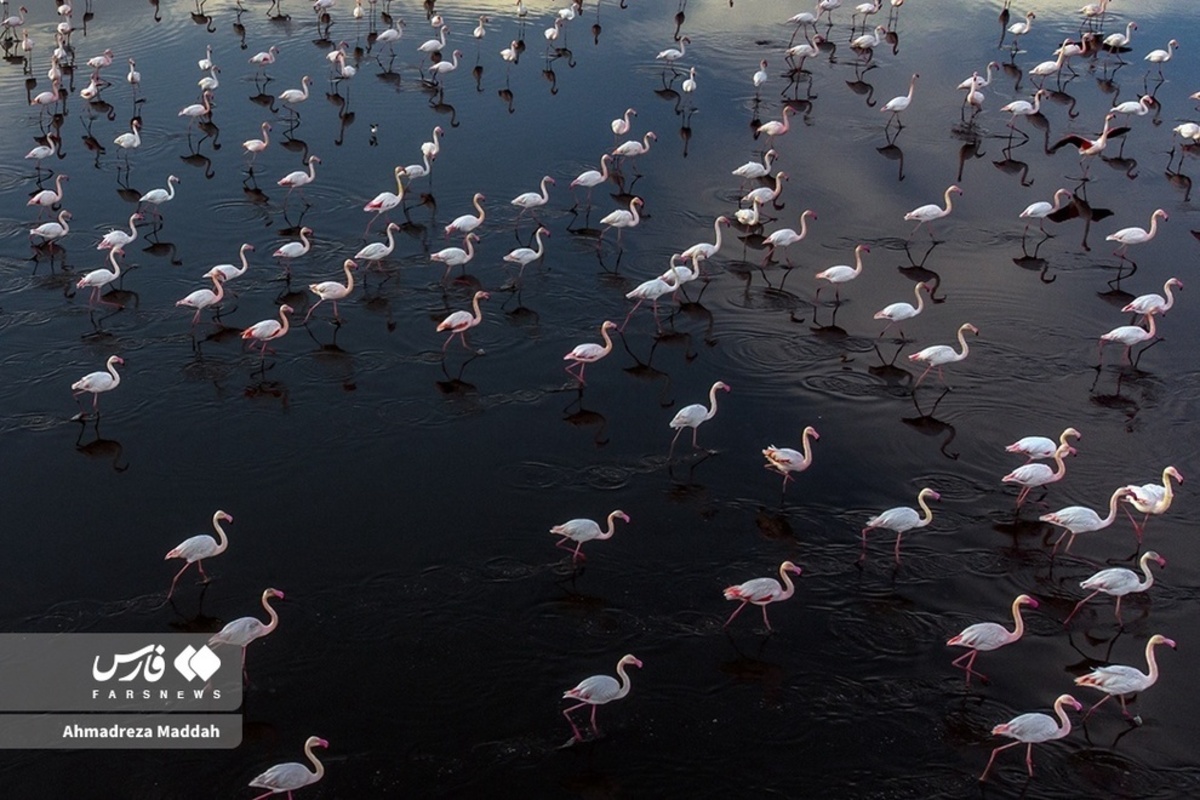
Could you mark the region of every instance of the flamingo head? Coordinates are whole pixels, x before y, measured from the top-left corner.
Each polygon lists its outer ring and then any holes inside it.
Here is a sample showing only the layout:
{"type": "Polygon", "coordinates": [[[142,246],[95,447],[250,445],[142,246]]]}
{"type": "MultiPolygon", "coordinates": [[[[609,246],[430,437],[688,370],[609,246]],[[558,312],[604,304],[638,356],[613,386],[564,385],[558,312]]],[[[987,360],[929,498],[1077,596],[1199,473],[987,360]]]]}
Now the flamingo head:
{"type": "Polygon", "coordinates": [[[547,237],[551,237],[551,231],[543,226],[539,228],[537,232],[547,237]]]}
{"type": "Polygon", "coordinates": [[[731,387],[727,384],[721,381],[719,381],[715,384],[715,388],[721,389],[726,392],[731,392],[731,387]]]}
{"type": "Polygon", "coordinates": [[[1161,209],[1156,209],[1152,216],[1153,217],[1161,217],[1165,221],[1169,221],[1169,215],[1165,210],[1160,208],[1161,209]]]}
{"type": "Polygon", "coordinates": [[[306,226],[301,228],[300,233],[306,235],[310,235],[314,232],[310,227],[306,226]]]}
{"type": "Polygon", "coordinates": [[[1067,438],[1081,438],[1081,433],[1077,429],[1073,427],[1069,427],[1063,431],[1061,437],[1064,441],[1067,438]]]}
{"type": "Polygon", "coordinates": [[[1167,637],[1160,634],[1156,634],[1148,641],[1148,645],[1152,646],[1156,646],[1160,644],[1165,644],[1175,649],[1177,646],[1175,641],[1167,637]]]}
{"type": "Polygon", "coordinates": [[[490,294],[485,291],[477,291],[474,296],[474,299],[490,299],[490,294]]]}
{"type": "Polygon", "coordinates": [[[930,488],[923,488],[919,494],[919,498],[922,497],[928,497],[934,500],[940,500],[941,498],[940,493],[930,488]]]}
{"type": "Polygon", "coordinates": [[[948,188],[953,191],[960,196],[964,193],[962,189],[956,185],[953,185],[948,188]]]}
{"type": "Polygon", "coordinates": [[[1064,704],[1070,705],[1077,711],[1082,711],[1082,704],[1072,696],[1068,694],[1062,694],[1056,701],[1055,705],[1064,704]]]}
{"type": "Polygon", "coordinates": [[[870,247],[865,244],[861,244],[857,246],[855,250],[856,254],[860,252],[870,252],[870,247]]]}
{"type": "Polygon", "coordinates": [[[800,575],[802,571],[801,568],[790,561],[786,561],[781,565],[781,569],[794,574],[800,575]]]}
{"type": "Polygon", "coordinates": [[[932,293],[933,287],[931,283],[927,282],[920,283],[921,288],[928,292],[932,293]]]}
{"type": "Polygon", "coordinates": [[[1174,478],[1181,484],[1184,482],[1184,478],[1175,467],[1171,466],[1164,471],[1164,474],[1174,478]]]}
{"type": "Polygon", "coordinates": [[[1176,278],[1170,278],[1167,283],[1176,287],[1182,291],[1184,287],[1183,282],[1176,278]]]}
{"type": "Polygon", "coordinates": [[[1156,551],[1147,551],[1142,557],[1142,561],[1152,560],[1158,563],[1160,567],[1166,567],[1167,563],[1165,559],[1160,556],[1156,551]]]}
{"type": "MultiPolygon", "coordinates": [[[[263,593],[267,596],[274,597],[280,599],[285,599],[285,594],[280,590],[273,588],[269,588],[263,593]]],[[[323,744],[322,746],[328,746],[323,744]]]]}
{"type": "Polygon", "coordinates": [[[346,259],[344,262],[344,267],[352,270],[357,268],[357,264],[354,260],[350,259],[346,259]]]}
{"type": "Polygon", "coordinates": [[[625,665],[632,665],[642,669],[643,666],[643,662],[631,654],[627,654],[620,659],[620,664],[625,665]]]}
{"type": "Polygon", "coordinates": [[[144,214],[140,213],[142,212],[138,212],[133,215],[133,219],[140,221],[144,219],[144,214]]]}
{"type": "Polygon", "coordinates": [[[722,215],[717,218],[716,221],[719,224],[729,226],[731,223],[730,219],[726,216],[722,215]]]}
{"type": "Polygon", "coordinates": [[[387,231],[396,231],[400,229],[400,225],[394,222],[390,222],[387,227],[387,231]]]}
{"type": "Polygon", "coordinates": [[[629,516],[623,511],[617,510],[612,513],[613,517],[622,519],[624,522],[629,523],[631,520],[629,516]]]}
{"type": "Polygon", "coordinates": [[[1020,605],[1027,605],[1033,608],[1039,608],[1039,603],[1037,599],[1027,594],[1022,594],[1017,599],[1017,603],[1020,605]]]}
{"type": "Polygon", "coordinates": [[[227,522],[233,522],[234,518],[229,514],[220,509],[216,514],[216,519],[227,522]]]}
{"type": "Polygon", "coordinates": [[[285,304],[280,307],[280,313],[293,313],[294,309],[288,304],[285,304]]]}
{"type": "Polygon", "coordinates": [[[811,426],[807,426],[803,432],[802,437],[810,437],[815,440],[819,440],[820,436],[816,429],[811,426]]]}
{"type": "Polygon", "coordinates": [[[640,207],[644,204],[644,200],[640,197],[636,197],[631,200],[631,205],[636,205],[640,207]]]}
{"type": "Polygon", "coordinates": [[[312,164],[313,163],[322,163],[320,157],[313,155],[308,158],[308,163],[312,164]]]}
{"type": "Polygon", "coordinates": [[[979,335],[979,329],[975,326],[971,324],[967,323],[962,326],[962,330],[968,330],[975,335],[979,335]]]}
{"type": "Polygon", "coordinates": [[[111,364],[115,364],[124,365],[125,363],[124,358],[115,355],[110,357],[109,361],[111,364]]]}

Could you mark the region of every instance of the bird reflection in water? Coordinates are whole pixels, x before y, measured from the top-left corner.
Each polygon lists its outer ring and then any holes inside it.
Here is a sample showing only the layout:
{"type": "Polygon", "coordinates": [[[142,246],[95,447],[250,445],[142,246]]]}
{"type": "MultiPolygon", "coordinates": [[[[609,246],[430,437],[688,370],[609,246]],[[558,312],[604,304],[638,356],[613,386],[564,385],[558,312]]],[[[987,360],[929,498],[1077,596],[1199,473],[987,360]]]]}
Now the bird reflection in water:
{"type": "Polygon", "coordinates": [[[772,637],[765,637],[761,639],[754,655],[749,655],[743,651],[730,631],[726,629],[726,637],[736,654],[736,658],[722,662],[719,667],[721,672],[739,682],[760,684],[763,692],[762,702],[771,706],[781,706],[783,702],[783,688],[786,676],[784,670],[779,664],[767,661],[762,658],[772,637]]]}
{"type": "MultiPolygon", "coordinates": [[[[1033,182],[1028,176],[1030,165],[1026,162],[1014,159],[1011,154],[1014,147],[1010,140],[1009,145],[1002,150],[1003,159],[999,161],[992,161],[993,165],[1002,172],[1011,175],[1018,175],[1021,186],[1029,187],[1033,182]]],[[[1028,138],[1015,146],[1019,147],[1028,145],[1028,138]]]]}
{"type": "Polygon", "coordinates": [[[203,608],[206,594],[212,582],[203,580],[196,604],[196,611],[190,615],[186,614],[180,609],[174,596],[169,597],[165,603],[170,605],[176,616],[168,623],[173,631],[181,633],[200,633],[209,634],[218,632],[223,627],[224,623],[221,619],[204,613],[203,608]]]}
{"type": "Polygon", "coordinates": [[[951,389],[946,386],[933,405],[928,413],[923,412],[918,403],[914,392],[912,396],[913,404],[919,416],[902,418],[902,422],[910,427],[927,436],[940,437],[944,436],[940,443],[939,450],[946,457],[952,460],[956,460],[960,457],[958,452],[950,453],[947,449],[956,436],[956,429],[952,424],[935,418],[936,409],[942,400],[951,389]]]}
{"type": "Polygon", "coordinates": [[[651,382],[660,382],[661,386],[658,396],[659,407],[666,408],[674,406],[675,401],[671,394],[671,379],[670,374],[653,366],[653,359],[662,339],[656,338],[651,346],[649,354],[645,361],[639,358],[630,348],[627,340],[622,333],[621,338],[622,346],[633,360],[635,364],[622,368],[626,373],[640,380],[651,382]]]}
{"type": "Polygon", "coordinates": [[[478,401],[478,389],[476,385],[463,381],[462,377],[467,366],[480,357],[480,352],[474,352],[460,364],[456,373],[452,377],[448,370],[445,358],[441,359],[440,366],[446,380],[434,381],[440,393],[449,397],[468,398],[478,401]]]}
{"type": "Polygon", "coordinates": [[[123,465],[121,461],[124,447],[118,440],[102,438],[99,429],[100,418],[97,414],[94,419],[94,424],[90,427],[86,418],[79,418],[80,430],[75,445],[77,451],[87,457],[98,460],[108,461],[112,469],[117,472],[125,472],[130,466],[127,459],[123,465]],[[89,427],[94,431],[94,437],[89,441],[84,441],[89,427]]]}
{"type": "Polygon", "coordinates": [[[578,395],[568,406],[563,409],[563,421],[573,426],[581,428],[594,428],[593,444],[597,447],[602,447],[608,444],[610,440],[607,434],[608,419],[602,413],[584,408],[582,386],[578,395]]]}

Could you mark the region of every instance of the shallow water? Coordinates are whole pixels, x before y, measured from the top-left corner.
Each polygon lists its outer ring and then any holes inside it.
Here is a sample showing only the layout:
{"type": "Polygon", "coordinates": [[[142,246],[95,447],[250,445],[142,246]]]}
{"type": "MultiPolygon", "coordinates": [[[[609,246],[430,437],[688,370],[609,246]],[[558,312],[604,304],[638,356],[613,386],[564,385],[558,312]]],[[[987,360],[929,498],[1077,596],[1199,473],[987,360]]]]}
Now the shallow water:
{"type": "MultiPolygon", "coordinates": [[[[79,63],[60,128],[72,231],[56,253],[28,246],[32,165],[20,159],[48,123],[23,98],[45,89],[54,9],[31,13],[36,87],[28,90],[18,62],[5,64],[0,229],[7,243],[0,287],[8,556],[0,566],[6,631],[211,630],[251,612],[266,585],[286,590],[278,631],[251,647],[244,745],[231,752],[9,752],[0,761],[9,796],[236,797],[269,764],[298,759],[305,736],[327,737],[326,778],[300,796],[689,796],[754,791],[792,797],[959,797],[974,793],[998,723],[1049,704],[1091,665],[1140,662],[1146,638],[1161,631],[1181,646],[1160,653],[1161,681],[1132,705],[1146,723],[1132,731],[1108,705],[1065,741],[1035,748],[1036,779],[1027,786],[1019,749],[1002,754],[984,795],[1166,797],[1197,791],[1194,655],[1197,512],[1189,482],[1147,539],[1170,563],[1148,596],[1126,599],[1124,631],[1099,597],[1062,630],[1093,564],[1048,556],[1055,533],[999,479],[1021,462],[1002,449],[1020,436],[1079,428],[1078,452],[1044,503],[1102,508],[1116,485],[1153,482],[1167,463],[1194,475],[1197,319],[1186,291],[1158,327],[1165,339],[1129,368],[1110,345],[1097,371],[1096,337],[1129,319],[1119,305],[1188,272],[1200,224],[1189,196],[1196,151],[1184,152],[1182,173],[1164,172],[1175,124],[1198,116],[1188,95],[1200,86],[1184,2],[1159,2],[1140,14],[1129,65],[1106,70],[1103,55],[1062,85],[1028,142],[1010,136],[998,107],[1035,89],[1019,71],[1000,71],[974,124],[963,122],[954,85],[992,58],[1006,63],[996,3],[907,4],[868,70],[848,50],[850,7],[836,10],[828,50],[789,85],[787,3],[589,5],[564,31],[570,52],[548,61],[541,34],[557,8],[534,3],[523,27],[507,3],[439,7],[464,58],[441,92],[421,87],[416,44],[433,35],[421,6],[390,6],[408,25],[391,68],[342,0],[327,34],[303,3],[270,20],[264,5],[119,2],[99,6],[73,39],[79,63]],[[735,210],[741,187],[728,172],[766,149],[753,126],[779,117],[784,99],[798,109],[775,166],[791,175],[763,232],[733,229],[679,310],[662,301],[663,335],[641,308],[580,393],[562,371],[561,355],[629,312],[624,293],[666,268],[670,254],[712,236],[712,219],[735,210]],[[327,302],[260,364],[235,335],[287,301],[307,314],[307,283],[341,278],[341,262],[384,231],[360,206],[393,185],[392,167],[414,163],[435,124],[446,130],[432,176],[407,189],[407,222],[382,272],[364,270],[336,328],[327,302]],[[92,308],[74,281],[107,261],[93,244],[171,173],[182,178],[158,228],[129,246],[115,306],[92,308]],[[1107,108],[1143,90],[1143,54],[1174,35],[1186,45],[1147,85],[1162,104],[1092,166],[1085,187],[1073,152],[1045,148],[1066,133],[1096,134],[1107,108]],[[644,661],[628,698],[599,710],[603,738],[569,748],[560,693],[631,651],[644,661]],[[992,683],[965,688],[944,641],[973,621],[1003,621],[1021,591],[1041,599],[1022,642],[978,658],[992,683]],[[608,122],[630,105],[639,110],[631,134],[658,133],[649,154],[573,212],[569,181],[614,145],[608,122]],[[216,507],[231,512],[230,549],[207,567],[215,580],[162,604],[174,567],[160,555],[206,526],[216,507]],[[771,608],[772,637],[751,607],[724,632],[723,586],[775,573],[785,558],[803,567],[794,599],[771,608]],[[533,235],[506,200],[535,187],[551,174],[545,261],[526,268],[517,293],[500,258],[533,235]],[[212,264],[234,262],[243,241],[256,248],[218,325],[173,306],[212,264]],[[1057,236],[1022,252],[1020,210],[1063,185],[1110,214],[1049,227],[1057,236]],[[893,566],[891,534],[873,533],[859,568],[859,529],[883,508],[911,504],[923,485],[941,492],[932,525],[904,536],[902,565],[893,566]],[[464,279],[428,262],[476,191],[487,196],[482,238],[464,279]],[[546,529],[573,517],[601,518],[616,507],[632,516],[575,571],[546,529]],[[121,387],[101,399],[101,420],[73,421],[69,385],[116,353],[126,360],[121,387]],[[686,431],[671,462],[669,419],[719,379],[733,386],[691,453],[686,431]],[[966,321],[979,327],[968,359],[921,383],[904,355],[952,340],[966,321]],[[780,477],[760,465],[763,446],[797,447],[806,424],[819,429],[813,465],[780,496],[780,477]],[[197,100],[195,63],[209,43],[222,70],[211,127],[189,129],[176,111],[197,100]],[[1102,237],[1160,208],[1171,218],[1122,270],[1102,237]],[[912,294],[917,280],[934,280],[934,302],[895,339],[871,314],[912,294]],[[480,288],[492,292],[468,351],[434,329],[480,288]],[[805,207],[819,215],[785,264],[762,265],[761,235],[795,223],[805,207]],[[690,102],[652,56],[673,43],[677,23],[699,86],[690,102]],[[856,243],[871,245],[862,277],[814,301],[816,271],[852,261],[856,243]],[[595,247],[599,219],[635,194],[645,199],[643,224],[595,247]],[[912,236],[904,212],[939,198],[950,182],[963,187],[951,216],[912,236]],[[110,46],[116,54],[102,108],[82,101],[87,59],[110,46]],[[916,73],[921,74],[902,132],[888,138],[879,108],[916,73]],[[315,229],[313,251],[293,263],[290,284],[270,253],[305,224],[315,229]],[[324,53],[346,39],[360,73],[331,96],[324,53]],[[274,185],[312,154],[322,158],[305,202],[274,185]],[[296,124],[270,98],[307,76],[315,82],[296,124]],[[240,144],[271,120],[273,141],[248,176],[240,144]],[[264,88],[246,58],[274,43],[282,51],[264,88]],[[111,142],[139,114],[144,144],[127,159],[111,142]],[[528,49],[510,69],[496,52],[523,32],[528,49]],[[143,75],[138,105],[122,78],[130,55],[143,75]],[[772,77],[756,98],[750,77],[763,57],[772,77]],[[481,46],[469,35],[481,12],[493,15],[481,46]]],[[[1073,2],[1042,9],[1013,61],[1026,70],[1079,28],[1073,2]]],[[[1080,536],[1074,555],[1127,564],[1135,541],[1123,516],[1109,531],[1080,536]]]]}

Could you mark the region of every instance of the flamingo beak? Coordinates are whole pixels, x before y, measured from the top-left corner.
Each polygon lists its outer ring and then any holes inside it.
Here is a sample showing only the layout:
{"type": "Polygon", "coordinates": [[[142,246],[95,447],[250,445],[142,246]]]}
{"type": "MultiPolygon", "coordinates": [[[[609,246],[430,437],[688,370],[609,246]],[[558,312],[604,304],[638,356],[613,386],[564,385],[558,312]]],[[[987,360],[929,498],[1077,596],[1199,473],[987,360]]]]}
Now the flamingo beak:
{"type": "Polygon", "coordinates": [[[1036,598],[1030,597],[1028,600],[1028,605],[1032,608],[1038,608],[1040,604],[1036,598]]]}
{"type": "Polygon", "coordinates": [[[1072,704],[1076,711],[1082,711],[1082,704],[1078,701],[1073,699],[1072,704]]]}

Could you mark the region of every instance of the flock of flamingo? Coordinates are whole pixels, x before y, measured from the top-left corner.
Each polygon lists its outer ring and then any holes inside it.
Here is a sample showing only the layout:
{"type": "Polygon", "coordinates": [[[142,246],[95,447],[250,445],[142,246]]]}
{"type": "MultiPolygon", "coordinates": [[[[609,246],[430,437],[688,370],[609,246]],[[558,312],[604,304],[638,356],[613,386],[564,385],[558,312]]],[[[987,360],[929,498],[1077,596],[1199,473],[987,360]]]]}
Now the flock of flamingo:
{"type": "MultiPolygon", "coordinates": [[[[658,302],[678,295],[691,281],[715,279],[703,273],[705,262],[717,258],[722,248],[723,229],[735,227],[744,232],[758,233],[766,250],[765,264],[781,253],[792,270],[791,248],[807,238],[809,220],[817,220],[817,210],[805,209],[798,217],[799,231],[782,227],[768,233],[764,226],[770,222],[763,209],[780,198],[789,176],[775,168],[775,162],[794,157],[785,145],[796,106],[784,104],[779,119],[757,125],[755,136],[767,145],[760,157],[732,170],[733,176],[756,186],[742,197],[739,207],[713,221],[714,239],[679,248],[665,272],[635,287],[625,295],[632,304],[623,322],[597,320],[601,344],[589,342],[572,347],[563,357],[567,374],[581,393],[586,385],[585,370],[613,353],[613,331],[622,335],[638,308],[649,300],[657,331],[662,331],[658,302]]],[[[452,151],[454,143],[441,141],[446,132],[438,125],[420,149],[422,162],[392,169],[395,187],[366,200],[362,210],[370,215],[363,238],[376,220],[386,220],[385,242],[370,241],[341,263],[344,280],[324,280],[307,286],[314,299],[300,324],[307,325],[319,307],[327,301],[334,325],[342,325],[342,306],[353,300],[356,276],[364,266],[381,272],[397,246],[395,235],[403,227],[389,217],[398,208],[407,216],[405,198],[415,180],[429,179],[442,150],[452,151]]],[[[1089,59],[1120,59],[1130,51],[1135,22],[1124,25],[1124,33],[1099,34],[1110,15],[1106,0],[1099,5],[1082,8],[1083,36],[1065,38],[1054,59],[1027,70],[1042,82],[1030,99],[1013,101],[1000,110],[1010,117],[1011,136],[1028,136],[1018,128],[1018,120],[1037,116],[1041,98],[1048,93],[1044,81],[1061,80],[1064,72],[1089,59]]],[[[506,204],[517,210],[516,225],[529,215],[536,225],[528,245],[513,249],[502,259],[518,271],[508,287],[473,291],[469,308],[452,312],[435,329],[447,335],[442,345],[442,358],[455,337],[469,351],[468,333],[483,322],[483,304],[496,292],[517,286],[526,268],[545,259],[552,231],[537,214],[550,208],[552,187],[558,186],[555,176],[547,174],[539,181],[538,190],[519,193],[506,204]]],[[[1097,532],[1114,524],[1121,509],[1133,508],[1144,516],[1140,522],[1130,515],[1139,544],[1148,518],[1169,511],[1173,497],[1173,483],[1184,479],[1175,467],[1167,466],[1159,483],[1121,485],[1112,493],[1106,517],[1084,506],[1073,506],[1042,515],[1040,519],[1063,530],[1053,550],[1067,537],[1063,552],[1067,553],[1078,534],[1097,532]]],[[[77,288],[90,290],[89,305],[116,304],[106,298],[104,290],[119,283],[126,250],[139,239],[139,224],[152,217],[161,225],[170,208],[180,178],[170,174],[162,187],[140,195],[138,207],[128,218],[128,228],[113,228],[98,241],[96,249],[107,250],[107,267],[86,272],[77,279],[77,288]]],[[[1029,460],[998,480],[1020,486],[1015,506],[1019,509],[1034,490],[1044,490],[1067,475],[1067,459],[1078,454],[1079,431],[1068,427],[1057,440],[1030,436],[1011,444],[1007,450],[1029,460]],[[1053,468],[1041,462],[1052,458],[1053,468]]],[[[651,130],[620,144],[620,137],[633,135],[638,112],[631,106],[611,122],[614,147],[599,157],[599,169],[588,169],[569,181],[569,190],[587,189],[584,203],[591,208],[593,189],[610,183],[621,169],[638,169],[637,163],[649,156],[657,137],[651,130]]],[[[1123,715],[1130,717],[1126,704],[1128,696],[1153,686],[1159,674],[1154,649],[1162,644],[1175,648],[1175,641],[1157,634],[1148,639],[1144,650],[1149,672],[1122,665],[1100,667],[1075,679],[1078,686],[1099,690],[1104,696],[1086,711],[1084,719],[1112,697],[1119,698],[1123,715]]],[[[1025,714],[992,729],[994,734],[1015,739],[994,749],[980,779],[986,778],[999,751],[1026,743],[1028,773],[1032,775],[1032,744],[1065,737],[1072,729],[1067,707],[1081,711],[1081,703],[1069,694],[1062,694],[1053,702],[1056,718],[1041,714],[1025,714]]],[[[1024,631],[1022,608],[1038,609],[1038,599],[1023,593],[1012,602],[1013,631],[990,621],[971,625],[945,644],[968,649],[951,663],[964,672],[967,685],[973,677],[987,678],[973,667],[979,654],[1018,642],[1024,631]]],[[[1121,309],[1143,321],[1117,327],[1097,337],[1101,355],[1107,342],[1123,344],[1125,361],[1134,361],[1131,348],[1157,342],[1156,318],[1164,316],[1176,302],[1171,290],[1183,288],[1183,282],[1173,277],[1166,282],[1162,294],[1144,294],[1121,309]]],[[[1116,623],[1121,624],[1121,599],[1149,589],[1155,583],[1151,565],[1165,566],[1166,560],[1155,551],[1146,551],[1137,562],[1141,574],[1125,568],[1105,568],[1080,584],[1085,595],[1062,624],[1068,625],[1083,605],[1101,593],[1114,597],[1116,623]]],[[[803,72],[804,60],[820,58],[830,44],[840,0],[821,0],[812,11],[799,13],[787,21],[795,27],[792,44],[780,55],[793,73],[803,72]],[[822,18],[828,23],[821,34],[822,18]],[[800,35],[804,42],[793,44],[800,35]]],[[[597,735],[596,708],[626,696],[632,684],[626,668],[643,666],[642,661],[629,653],[618,660],[616,670],[619,680],[606,675],[591,676],[565,692],[564,699],[577,701],[563,711],[576,741],[585,737],[570,714],[590,705],[592,729],[597,735]]],[[[462,247],[449,246],[428,254],[430,262],[446,266],[440,282],[447,283],[454,268],[466,269],[489,226],[487,196],[477,191],[470,200],[474,212],[460,215],[444,226],[444,237],[462,236],[462,247]]],[[[72,214],[66,207],[73,204],[67,174],[58,173],[51,188],[39,188],[27,201],[39,214],[54,213],[54,220],[32,226],[28,235],[38,249],[59,248],[71,233],[72,214]]],[[[239,246],[239,264],[219,264],[202,274],[212,287],[194,290],[175,304],[192,312],[190,323],[194,332],[205,312],[219,312],[231,291],[230,284],[247,273],[256,245],[247,241],[239,246]]],[[[727,627],[749,605],[759,605],[767,632],[773,629],[767,615],[768,605],[789,599],[796,590],[791,576],[801,574],[801,567],[785,560],[778,569],[780,581],[768,576],[725,588],[724,599],[739,603],[724,623],[727,627]]],[[[50,62],[51,91],[31,97],[30,103],[44,123],[47,114],[64,114],[69,101],[61,84],[64,68],[78,69],[71,40],[72,10],[66,3],[59,10],[61,20],[55,29],[56,44],[50,62]]],[[[939,491],[927,486],[916,495],[917,508],[895,507],[870,518],[861,531],[861,560],[867,555],[867,534],[873,530],[895,532],[894,559],[899,565],[902,535],[928,526],[935,516],[928,502],[940,500],[939,491]]],[[[345,41],[334,47],[327,59],[332,84],[348,84],[366,58],[381,59],[385,47],[393,60],[405,28],[403,21],[382,13],[387,26],[373,35],[373,55],[351,50],[345,41]]],[[[422,58],[422,77],[441,92],[459,66],[462,49],[454,49],[449,59],[439,57],[457,30],[427,4],[435,36],[414,49],[422,58]],[[423,60],[432,56],[434,61],[426,68],[423,60]]],[[[1088,161],[1103,152],[1111,139],[1140,133],[1112,127],[1117,116],[1146,116],[1160,105],[1153,93],[1148,92],[1136,102],[1118,104],[1106,116],[1096,138],[1066,137],[1057,145],[1077,147],[1086,180],[1088,161]]],[[[206,535],[189,538],[167,553],[165,558],[185,561],[171,582],[167,598],[174,594],[178,581],[193,563],[206,581],[203,560],[222,554],[229,544],[222,524],[233,520],[229,514],[218,510],[211,519],[216,538],[206,535]]],[[[315,771],[298,764],[281,764],[259,775],[249,785],[269,790],[259,797],[292,791],[321,779],[324,769],[312,748],[329,746],[325,740],[314,736],[308,739],[303,748],[315,771]]],[[[967,335],[982,336],[980,329],[968,321],[957,326],[957,349],[948,345],[931,345],[908,355],[909,360],[923,369],[913,384],[913,392],[934,369],[944,385],[943,367],[965,360],[971,351],[967,335]]],[[[271,147],[272,124],[297,124],[301,105],[308,99],[312,78],[305,76],[299,88],[283,91],[277,96],[284,107],[284,119],[263,120],[258,126],[262,136],[243,142],[248,174],[254,177],[256,160],[271,147]]],[[[267,624],[251,616],[235,620],[213,635],[210,643],[241,647],[243,671],[247,645],[274,630],[280,618],[269,602],[285,594],[270,587],[262,595],[262,604],[270,620],[267,624]]],[[[813,463],[813,444],[821,435],[810,425],[803,430],[799,450],[772,445],[762,450],[766,468],[782,477],[782,491],[813,463]]],[[[572,519],[549,530],[561,539],[556,544],[570,551],[572,562],[585,558],[581,548],[587,542],[612,538],[617,519],[629,524],[631,517],[619,509],[608,515],[606,529],[590,519],[572,519]]],[[[674,432],[668,447],[668,460],[673,459],[678,438],[689,428],[692,448],[699,451],[698,429],[717,415],[719,393],[732,391],[727,383],[718,380],[711,385],[707,405],[697,403],[683,408],[664,424],[674,432]]],[[[849,45],[862,66],[874,65],[874,53],[893,34],[886,24],[866,33],[868,19],[882,11],[884,2],[876,0],[854,6],[849,45]]],[[[210,122],[219,104],[221,73],[211,46],[200,62],[200,102],[186,105],[177,113],[190,127],[210,122]]],[[[292,330],[295,307],[283,302],[274,316],[241,329],[241,339],[258,349],[260,366],[265,368],[266,355],[292,330]]],[[[842,291],[852,292],[854,281],[863,277],[865,257],[872,251],[869,245],[861,242],[853,250],[854,265],[840,264],[815,272],[813,302],[819,305],[822,288],[833,286],[835,307],[842,302],[842,291]]],[[[1012,215],[1015,226],[1020,219],[1035,221],[1046,236],[1045,222],[1060,222],[1076,215],[1081,199],[1077,192],[1063,187],[1054,193],[1052,202],[1039,201],[1012,215]]],[[[115,353],[106,360],[105,369],[85,375],[70,386],[78,401],[91,394],[91,413],[98,417],[100,396],[120,387],[123,358],[115,353]]],[[[645,199],[634,195],[621,207],[602,217],[596,249],[604,248],[607,231],[616,230],[616,241],[609,246],[622,249],[625,235],[635,236],[645,199]]],[[[944,192],[943,203],[923,205],[904,215],[903,220],[916,223],[907,236],[910,242],[923,226],[933,239],[933,224],[952,216],[956,196],[969,203],[973,198],[958,185],[950,185],[944,192]]],[[[878,334],[879,338],[896,325],[904,343],[902,325],[925,311],[925,297],[934,290],[930,283],[918,282],[913,289],[914,303],[892,302],[873,316],[886,324],[878,334]]],[[[879,108],[887,117],[882,127],[890,143],[900,134],[905,114],[925,100],[918,91],[920,75],[912,74],[906,94],[895,97],[879,108]]],[[[1118,246],[1114,255],[1126,262],[1128,249],[1152,240],[1169,215],[1159,208],[1150,215],[1148,228],[1126,227],[1106,236],[1118,246]]],[[[965,92],[963,105],[974,115],[981,114],[995,62],[963,81],[958,88],[965,92]]],[[[291,172],[276,182],[287,191],[284,208],[293,194],[303,199],[303,189],[317,181],[321,157],[308,155],[304,169],[291,172]]],[[[119,59],[110,49],[86,62],[92,73],[87,87],[78,93],[84,102],[93,103],[109,84],[102,71],[119,59]]],[[[290,277],[293,263],[309,254],[314,229],[306,225],[298,229],[298,240],[281,245],[272,252],[290,277]]],[[[555,56],[570,22],[583,12],[578,4],[557,12],[545,34],[548,59],[555,56]]],[[[2,20],[5,42],[29,54],[34,47],[23,10],[17,15],[2,20]]],[[[126,168],[142,144],[142,120],[135,115],[127,130],[114,138],[126,168]]],[[[288,56],[287,43],[271,46],[247,60],[257,81],[268,79],[267,72],[277,60],[288,56]]],[[[55,157],[59,143],[52,128],[26,156],[36,164],[38,184],[42,185],[43,162],[55,157]]],[[[675,45],[657,53],[655,60],[674,73],[688,57],[689,36],[679,36],[675,45]]],[[[1006,28],[1014,60],[1018,54],[1018,41],[1041,23],[1032,10],[1006,28]]],[[[1144,59],[1159,70],[1159,78],[1179,43],[1172,39],[1165,50],[1153,50],[1144,59]]],[[[1185,123],[1173,129],[1188,148],[1200,145],[1200,126],[1185,123]]],[[[126,81],[135,97],[150,81],[139,73],[131,56],[126,81]]],[[[749,81],[756,93],[773,80],[765,58],[749,81]]],[[[702,90],[703,74],[698,80],[697,67],[689,66],[682,88],[689,97],[702,90]]],[[[509,69],[518,62],[524,41],[516,39],[499,53],[509,69]]],[[[328,16],[335,12],[333,0],[319,0],[313,5],[320,24],[328,31],[328,16]]],[[[368,12],[359,0],[351,13],[356,21],[369,14],[373,23],[378,12],[373,1],[368,12]]],[[[492,18],[481,16],[472,36],[482,43],[492,18]]],[[[901,0],[891,0],[892,14],[889,24],[897,22],[901,0]]],[[[525,5],[517,2],[516,16],[524,25],[525,5]]],[[[1003,22],[1007,24],[1008,6],[1005,2],[1003,22]]],[[[178,191],[189,191],[185,183],[178,191]]]]}

